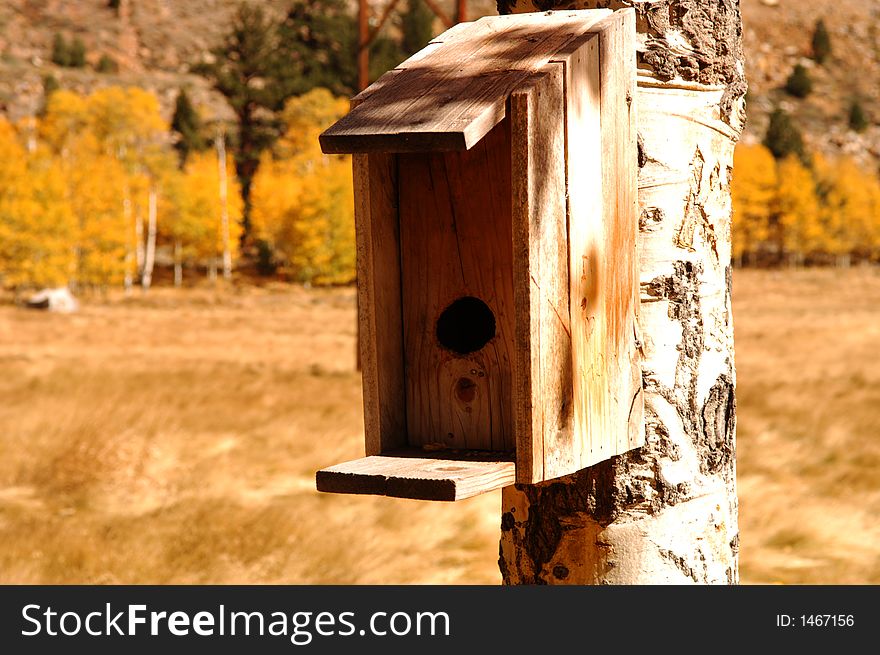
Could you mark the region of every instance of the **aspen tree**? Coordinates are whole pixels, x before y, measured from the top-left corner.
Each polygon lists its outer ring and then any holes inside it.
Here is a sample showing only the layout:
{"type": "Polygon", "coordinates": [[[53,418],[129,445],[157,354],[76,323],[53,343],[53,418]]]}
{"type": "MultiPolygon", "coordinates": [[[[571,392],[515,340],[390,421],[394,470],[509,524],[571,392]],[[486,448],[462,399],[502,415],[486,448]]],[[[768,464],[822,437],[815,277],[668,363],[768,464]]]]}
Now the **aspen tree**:
{"type": "Polygon", "coordinates": [[[768,241],[770,236],[771,206],[777,190],[777,175],[776,162],[768,149],[761,145],[749,145],[741,144],[735,149],[734,160],[734,171],[731,189],[733,208],[732,225],[733,235],[732,240],[733,256],[738,264],[742,265],[746,256],[755,254],[760,246],[768,241]]]}
{"type": "Polygon", "coordinates": [[[639,180],[641,267],[641,332],[647,444],[643,447],[567,477],[545,483],[504,488],[502,495],[500,566],[506,584],[553,583],[572,584],[737,583],[739,539],[735,473],[735,373],[731,310],[730,185],[734,146],[743,130],[745,83],[741,40],[742,24],[737,0],[661,0],[563,1],[499,0],[501,12],[604,7],[634,7],[640,43],[638,82],[639,180]]]}
{"type": "Polygon", "coordinates": [[[44,148],[29,153],[22,145],[13,127],[4,119],[0,118],[0,284],[17,288],[30,288],[63,286],[68,284],[74,273],[74,247],[77,235],[77,227],[67,199],[63,173],[44,148]]]}
{"type": "MultiPolygon", "coordinates": [[[[788,258],[790,264],[797,266],[802,265],[806,256],[822,249],[824,236],[815,184],[812,174],[795,156],[790,156],[778,163],[778,181],[775,197],[775,211],[780,248],[788,258]]],[[[734,225],[736,230],[736,219],[734,225]]]]}
{"type": "Polygon", "coordinates": [[[289,101],[283,113],[287,131],[276,145],[272,155],[265,155],[255,178],[252,193],[252,226],[256,235],[270,244],[283,272],[299,282],[321,284],[351,282],[354,278],[355,260],[353,202],[350,162],[347,157],[322,155],[318,145],[318,135],[347,111],[347,103],[322,89],[317,89],[289,101]]]}

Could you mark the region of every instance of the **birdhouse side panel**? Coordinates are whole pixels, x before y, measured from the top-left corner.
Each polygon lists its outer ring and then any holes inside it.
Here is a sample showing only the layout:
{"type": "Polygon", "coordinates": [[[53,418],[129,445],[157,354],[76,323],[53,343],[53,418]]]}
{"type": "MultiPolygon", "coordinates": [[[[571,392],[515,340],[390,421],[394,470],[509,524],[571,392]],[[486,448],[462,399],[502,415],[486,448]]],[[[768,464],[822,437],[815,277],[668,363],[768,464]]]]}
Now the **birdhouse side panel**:
{"type": "Polygon", "coordinates": [[[575,470],[573,435],[571,330],[569,313],[568,234],[566,209],[564,67],[560,64],[549,64],[511,95],[509,110],[512,126],[513,208],[514,242],[514,280],[517,311],[516,422],[517,448],[517,482],[534,483],[555,476],[556,472],[575,470]]]}
{"type": "Polygon", "coordinates": [[[397,157],[391,154],[373,153],[353,156],[358,290],[359,345],[362,370],[366,455],[375,455],[406,446],[406,413],[403,347],[403,327],[401,305],[400,244],[398,210],[397,157]]]}

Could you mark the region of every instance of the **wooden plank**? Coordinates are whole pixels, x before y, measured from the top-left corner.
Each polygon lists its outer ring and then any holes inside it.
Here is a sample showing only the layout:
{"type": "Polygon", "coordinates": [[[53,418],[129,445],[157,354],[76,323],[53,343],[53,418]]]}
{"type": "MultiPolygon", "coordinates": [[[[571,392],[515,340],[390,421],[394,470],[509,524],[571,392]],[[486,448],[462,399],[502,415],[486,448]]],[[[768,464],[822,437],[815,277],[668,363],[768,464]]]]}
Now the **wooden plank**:
{"type": "Polygon", "coordinates": [[[367,100],[321,135],[322,149],[328,153],[384,151],[389,152],[442,151],[468,149],[488,133],[505,116],[505,103],[510,92],[531,75],[545,66],[552,54],[610,13],[609,9],[487,17],[473,23],[466,32],[460,31],[448,42],[436,47],[403,70],[380,80],[380,88],[370,93],[367,100]]]}
{"type": "Polygon", "coordinates": [[[517,466],[517,483],[535,483],[554,476],[561,463],[569,470],[573,464],[565,447],[571,447],[573,433],[572,406],[571,344],[568,293],[568,232],[566,210],[564,87],[564,68],[562,64],[551,64],[510,95],[510,110],[512,141],[514,286],[516,312],[515,422],[517,466]]]}
{"type": "Polygon", "coordinates": [[[617,385],[609,387],[609,393],[614,402],[612,413],[617,441],[615,452],[619,454],[645,444],[644,409],[642,387],[641,355],[637,343],[639,305],[638,194],[636,87],[636,10],[628,9],[616,12],[597,24],[600,36],[600,56],[602,85],[603,157],[615,163],[603,171],[604,200],[607,212],[614,211],[615,223],[606,223],[605,236],[608,272],[613,282],[607,307],[611,349],[616,356],[616,368],[610,370],[617,385]]]}
{"type": "MultiPolygon", "coordinates": [[[[512,252],[510,145],[509,121],[502,122],[473,149],[466,152],[399,155],[402,291],[408,435],[410,445],[439,443],[449,447],[501,451],[515,449],[511,397],[514,344],[514,313],[512,252]],[[467,297],[476,298],[486,304],[494,317],[494,337],[474,352],[462,353],[443,346],[438,338],[438,319],[455,301],[467,297]]],[[[458,321],[454,326],[465,336],[479,331],[479,316],[458,321]]]]}
{"type": "Polygon", "coordinates": [[[382,456],[372,456],[346,462],[318,471],[316,475],[317,491],[336,493],[367,494],[426,500],[451,501],[460,500],[513,484],[515,480],[515,465],[513,461],[487,458],[485,453],[457,456],[453,454],[426,457],[423,451],[405,450],[382,456]]]}
{"type": "Polygon", "coordinates": [[[397,163],[394,154],[353,155],[358,288],[358,313],[363,392],[366,455],[375,455],[406,444],[406,407],[405,400],[402,320],[400,304],[400,248],[397,200],[397,163]]]}
{"type": "Polygon", "coordinates": [[[566,106],[568,214],[570,257],[569,285],[571,318],[574,438],[568,448],[568,462],[557,461],[546,471],[550,477],[570,473],[588,465],[589,453],[610,436],[605,410],[604,339],[604,325],[596,323],[601,316],[604,301],[602,290],[607,281],[603,276],[604,246],[602,239],[603,224],[608,220],[603,203],[603,166],[608,164],[602,158],[601,142],[602,134],[599,59],[599,40],[594,34],[585,39],[581,39],[573,50],[557,53],[557,60],[565,65],[566,106]]]}
{"type": "MultiPolygon", "coordinates": [[[[641,429],[641,379],[635,337],[638,283],[636,181],[636,136],[633,110],[635,62],[633,10],[623,10],[595,25],[599,39],[586,38],[559,53],[557,59],[566,65],[567,167],[569,201],[570,282],[575,440],[572,449],[576,471],[640,445],[642,441],[633,431],[641,429]]],[[[544,473],[553,476],[571,472],[562,462],[557,470],[544,473]]]]}

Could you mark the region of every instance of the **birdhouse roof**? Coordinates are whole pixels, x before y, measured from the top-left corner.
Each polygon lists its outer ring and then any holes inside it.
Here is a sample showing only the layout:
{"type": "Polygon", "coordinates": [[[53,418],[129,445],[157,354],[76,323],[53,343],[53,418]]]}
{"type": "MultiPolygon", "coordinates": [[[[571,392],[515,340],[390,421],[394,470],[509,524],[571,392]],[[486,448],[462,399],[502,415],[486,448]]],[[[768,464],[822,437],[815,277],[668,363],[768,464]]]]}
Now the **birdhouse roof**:
{"type": "Polygon", "coordinates": [[[352,111],[322,134],[320,141],[324,153],[412,152],[468,150],[505,118],[508,95],[528,78],[599,30],[604,19],[613,15],[610,10],[562,11],[486,17],[473,22],[458,24],[435,39],[423,49],[386,74],[352,100],[352,111]]]}

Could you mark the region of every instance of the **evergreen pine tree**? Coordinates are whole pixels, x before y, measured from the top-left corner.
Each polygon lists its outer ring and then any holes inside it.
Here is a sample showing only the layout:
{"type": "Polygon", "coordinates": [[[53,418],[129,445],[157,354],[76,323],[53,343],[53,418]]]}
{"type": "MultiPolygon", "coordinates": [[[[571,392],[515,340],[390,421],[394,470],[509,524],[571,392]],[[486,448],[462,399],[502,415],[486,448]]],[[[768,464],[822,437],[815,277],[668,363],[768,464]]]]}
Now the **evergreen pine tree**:
{"type": "Polygon", "coordinates": [[[793,123],[790,116],[781,108],[777,108],[771,113],[767,131],[763,143],[771,152],[776,160],[781,160],[793,154],[806,164],[807,160],[806,152],[801,133],[793,123]]]}
{"type": "Polygon", "coordinates": [[[220,44],[212,50],[213,62],[197,66],[195,70],[209,79],[216,90],[225,97],[236,117],[237,135],[233,147],[236,170],[244,203],[243,225],[243,240],[249,235],[250,194],[251,184],[259,164],[261,153],[275,141],[280,133],[280,124],[275,114],[282,108],[286,93],[287,69],[290,65],[278,47],[278,23],[269,17],[260,5],[245,3],[239,5],[229,29],[220,44]]]}
{"type": "Polygon", "coordinates": [[[118,63],[106,53],[100,57],[96,67],[97,72],[108,74],[118,72],[118,63]]]}
{"type": "Polygon", "coordinates": [[[188,156],[192,152],[203,150],[206,146],[206,141],[202,133],[202,124],[199,114],[191,102],[185,89],[181,89],[176,99],[174,112],[171,123],[171,129],[178,137],[174,147],[178,151],[181,167],[185,164],[188,156]]]}
{"type": "MultiPolygon", "coordinates": [[[[357,89],[357,56],[359,47],[357,25],[346,0],[295,0],[279,28],[279,54],[285,63],[284,67],[285,77],[284,89],[287,97],[301,95],[317,87],[323,87],[338,95],[352,95],[357,89]]],[[[403,56],[397,43],[382,35],[376,37],[370,45],[370,78],[374,79],[400,62],[403,56]]]]}
{"type": "Polygon", "coordinates": [[[825,63],[832,52],[831,40],[823,19],[819,18],[816,23],[812,39],[812,45],[813,59],[821,65],[825,63]]]}
{"type": "Polygon", "coordinates": [[[69,50],[69,66],[75,68],[83,68],[86,64],[86,48],[84,43],[78,35],[71,42],[69,50]]]}
{"type": "Polygon", "coordinates": [[[869,125],[869,121],[865,113],[861,103],[858,99],[854,99],[850,106],[848,116],[848,125],[849,129],[859,133],[863,132],[869,125]]]}
{"type": "Polygon", "coordinates": [[[401,25],[402,35],[402,48],[405,55],[410,56],[424,47],[434,37],[433,30],[434,14],[427,6],[423,0],[408,0],[407,7],[402,17],[401,25]]]}
{"type": "Polygon", "coordinates": [[[57,91],[61,87],[57,79],[54,75],[48,74],[42,78],[43,92],[43,101],[38,113],[41,118],[45,114],[49,98],[53,92],[57,91]]]}
{"type": "Polygon", "coordinates": [[[55,76],[50,74],[44,76],[42,81],[44,98],[48,99],[51,94],[60,88],[60,84],[55,76]]]}
{"type": "Polygon", "coordinates": [[[795,97],[803,99],[807,97],[812,90],[812,81],[806,68],[801,64],[797,64],[788,78],[784,87],[786,92],[795,97]]]}
{"type": "Polygon", "coordinates": [[[70,47],[62,34],[58,33],[54,34],[51,56],[51,61],[58,66],[66,67],[70,65],[70,47]]]}

